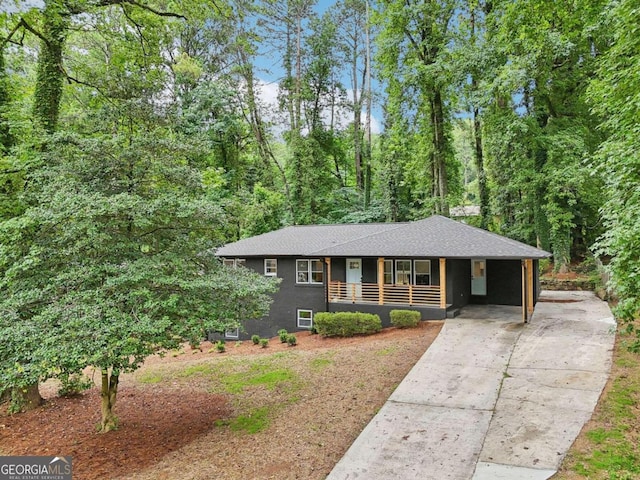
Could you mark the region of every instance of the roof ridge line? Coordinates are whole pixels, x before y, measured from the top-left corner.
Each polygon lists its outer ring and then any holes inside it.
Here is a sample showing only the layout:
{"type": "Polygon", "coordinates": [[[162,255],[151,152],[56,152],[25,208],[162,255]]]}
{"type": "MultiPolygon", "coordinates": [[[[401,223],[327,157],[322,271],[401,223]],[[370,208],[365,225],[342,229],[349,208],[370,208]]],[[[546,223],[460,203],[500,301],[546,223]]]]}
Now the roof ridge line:
{"type": "MultiPolygon", "coordinates": [[[[378,235],[390,231],[394,231],[401,228],[409,225],[414,222],[396,222],[398,223],[393,223],[394,227],[386,229],[383,231],[377,231],[377,232],[364,235],[339,243],[334,244],[329,247],[325,247],[319,250],[309,253],[309,255],[319,255],[324,250],[338,246],[343,246],[353,242],[378,235]]],[[[377,225],[389,225],[389,223],[374,223],[377,225]]],[[[352,225],[374,225],[375,224],[365,224],[351,224],[352,225]]],[[[340,225],[350,225],[350,224],[337,224],[340,225]]]]}

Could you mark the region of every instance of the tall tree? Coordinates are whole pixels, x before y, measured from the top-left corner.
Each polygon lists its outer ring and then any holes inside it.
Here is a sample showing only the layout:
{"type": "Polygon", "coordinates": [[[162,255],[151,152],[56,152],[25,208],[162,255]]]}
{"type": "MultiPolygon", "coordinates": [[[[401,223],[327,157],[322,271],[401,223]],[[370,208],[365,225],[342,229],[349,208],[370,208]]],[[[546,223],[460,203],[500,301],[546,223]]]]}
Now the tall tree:
{"type": "Polygon", "coordinates": [[[596,123],[585,104],[585,87],[593,73],[594,39],[590,32],[601,8],[600,2],[585,2],[581,4],[552,3],[535,0],[521,0],[517,2],[495,2],[487,19],[492,45],[490,50],[502,59],[492,71],[493,81],[489,84],[494,93],[494,106],[487,114],[487,132],[492,138],[487,142],[491,146],[490,161],[495,178],[508,177],[507,188],[500,194],[505,203],[497,203],[498,211],[507,221],[503,225],[504,231],[529,242],[537,241],[538,245],[553,252],[556,268],[566,269],[573,252],[594,240],[599,200],[591,192],[598,188],[598,179],[588,175],[582,160],[590,155],[600,139],[595,128],[596,123]]]}
{"type": "Polygon", "coordinates": [[[379,52],[378,61],[382,65],[381,76],[389,83],[394,79],[400,79],[401,88],[387,90],[389,95],[396,94],[400,96],[399,103],[407,105],[404,114],[411,117],[410,126],[413,130],[420,129],[420,136],[428,138],[429,142],[419,153],[428,169],[428,176],[431,180],[431,205],[434,212],[448,215],[449,205],[450,173],[448,168],[452,161],[452,152],[449,135],[450,117],[448,96],[452,82],[448,71],[450,67],[449,48],[452,32],[452,21],[457,4],[455,0],[439,1],[404,1],[386,0],[380,4],[382,8],[376,17],[381,29],[378,39],[379,52]]]}
{"type": "MultiPolygon", "coordinates": [[[[634,0],[623,0],[607,3],[604,30],[608,34],[601,36],[608,41],[599,47],[598,52],[606,51],[598,61],[597,76],[589,85],[589,96],[593,107],[603,120],[602,127],[607,135],[591,165],[606,181],[606,202],[602,209],[606,230],[599,242],[600,251],[612,257],[609,267],[612,274],[611,285],[620,299],[616,309],[616,315],[628,323],[637,319],[640,311],[640,266],[638,262],[640,230],[640,150],[640,86],[639,67],[640,37],[637,33],[640,22],[640,10],[634,0]]],[[[640,351],[640,339],[633,344],[634,351],[640,351]]]]}
{"type": "Polygon", "coordinates": [[[138,368],[147,356],[155,352],[177,347],[182,340],[203,338],[205,332],[238,325],[244,318],[258,318],[266,313],[275,284],[249,272],[239,271],[230,276],[210,249],[220,242],[213,227],[220,222],[220,208],[207,197],[201,173],[192,163],[199,153],[183,139],[158,130],[116,134],[111,132],[87,139],[63,134],[50,142],[45,166],[32,174],[25,196],[29,206],[24,215],[0,224],[0,264],[1,318],[0,377],[3,385],[19,388],[26,382],[78,372],[90,365],[102,371],[102,432],[116,428],[114,411],[120,374],[138,368]]]}

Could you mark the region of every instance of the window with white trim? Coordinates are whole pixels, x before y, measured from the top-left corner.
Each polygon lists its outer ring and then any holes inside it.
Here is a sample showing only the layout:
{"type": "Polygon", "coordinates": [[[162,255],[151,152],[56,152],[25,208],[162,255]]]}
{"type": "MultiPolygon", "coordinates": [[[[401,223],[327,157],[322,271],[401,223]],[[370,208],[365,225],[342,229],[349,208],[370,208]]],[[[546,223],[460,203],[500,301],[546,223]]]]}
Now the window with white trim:
{"type": "Polygon", "coordinates": [[[225,331],[225,335],[224,333],[225,338],[232,339],[238,339],[239,337],[239,327],[234,327],[236,328],[227,328],[225,331]]]}
{"type": "Polygon", "coordinates": [[[322,261],[317,259],[300,259],[296,261],[296,283],[301,284],[323,284],[324,278],[324,266],[322,261]]]}
{"type": "Polygon", "coordinates": [[[430,260],[414,260],[414,285],[431,285],[431,264],[430,260]]]}
{"type": "Polygon", "coordinates": [[[311,329],[313,326],[313,310],[297,309],[297,324],[298,328],[306,328],[311,329]]]}
{"type": "Polygon", "coordinates": [[[411,260],[396,260],[396,284],[403,285],[408,285],[412,283],[412,277],[411,260]]]}
{"type": "Polygon", "coordinates": [[[264,275],[267,276],[277,276],[277,259],[265,259],[264,262],[264,275]]]}

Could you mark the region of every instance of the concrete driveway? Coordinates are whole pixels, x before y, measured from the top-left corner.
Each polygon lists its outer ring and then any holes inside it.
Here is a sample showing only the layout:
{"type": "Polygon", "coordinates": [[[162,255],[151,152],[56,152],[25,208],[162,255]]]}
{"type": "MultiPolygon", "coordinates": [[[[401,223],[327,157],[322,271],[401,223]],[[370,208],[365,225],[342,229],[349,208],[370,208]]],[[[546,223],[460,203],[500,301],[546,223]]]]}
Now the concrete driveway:
{"type": "Polygon", "coordinates": [[[488,306],[468,306],[456,319],[448,319],[438,337],[363,431],[327,478],[331,480],[374,479],[540,480],[549,478],[556,470],[584,424],[590,417],[608,377],[615,334],[615,323],[607,304],[598,299],[590,292],[550,292],[544,291],[529,324],[522,324],[520,307],[488,306]]]}

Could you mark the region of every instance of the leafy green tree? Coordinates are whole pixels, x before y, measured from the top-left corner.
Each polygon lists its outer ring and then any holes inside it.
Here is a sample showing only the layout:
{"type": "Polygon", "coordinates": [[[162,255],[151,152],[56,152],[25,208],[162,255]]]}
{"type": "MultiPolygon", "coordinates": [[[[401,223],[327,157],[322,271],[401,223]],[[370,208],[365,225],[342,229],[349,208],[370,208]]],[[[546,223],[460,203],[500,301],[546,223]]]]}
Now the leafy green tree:
{"type": "Polygon", "coordinates": [[[451,63],[449,45],[452,40],[453,20],[457,4],[456,0],[438,1],[406,1],[387,0],[380,3],[380,9],[374,18],[381,29],[377,39],[378,51],[378,61],[381,66],[381,76],[388,84],[387,94],[391,102],[391,95],[398,96],[393,101],[399,103],[403,117],[409,119],[407,134],[415,134],[417,140],[421,140],[421,148],[410,155],[414,159],[420,158],[420,171],[415,177],[430,179],[429,192],[425,192],[423,186],[418,184],[416,200],[423,215],[429,211],[448,215],[450,185],[460,180],[448,170],[455,163],[450,138],[450,94],[453,81],[450,74],[451,63]]]}
{"type": "Polygon", "coordinates": [[[97,134],[87,139],[63,133],[51,139],[42,166],[31,174],[25,200],[29,206],[23,215],[0,223],[0,340],[0,383],[15,389],[50,377],[72,374],[92,365],[102,372],[102,432],[116,427],[114,411],[120,374],[137,369],[148,355],[178,346],[182,341],[202,338],[210,330],[220,331],[247,318],[258,318],[266,313],[276,284],[242,269],[231,272],[214,257],[214,249],[222,239],[216,237],[216,226],[222,217],[218,205],[208,200],[200,172],[191,165],[195,150],[180,137],[158,129],[139,134],[97,134]]]}
{"type": "MultiPolygon", "coordinates": [[[[591,104],[604,120],[602,126],[609,137],[602,143],[592,165],[606,181],[606,202],[601,210],[606,229],[599,242],[600,252],[611,256],[609,267],[612,274],[611,285],[620,300],[616,308],[616,315],[628,323],[636,320],[640,312],[640,264],[638,260],[640,253],[640,152],[640,67],[639,63],[640,41],[638,30],[640,23],[640,10],[634,0],[622,0],[608,3],[604,26],[610,46],[598,61],[597,77],[590,83],[589,92],[591,104]]],[[[640,351],[640,339],[633,344],[634,351],[640,351]]]]}
{"type": "Polygon", "coordinates": [[[503,190],[496,195],[496,211],[502,218],[501,230],[505,233],[553,252],[556,269],[566,269],[573,253],[581,253],[597,237],[597,211],[601,202],[595,194],[600,184],[590,173],[583,160],[591,155],[600,140],[596,120],[585,104],[585,87],[593,75],[595,53],[598,48],[594,29],[602,6],[602,2],[580,2],[572,4],[537,0],[493,2],[486,21],[491,53],[498,59],[490,62],[484,82],[495,100],[484,114],[490,168],[495,187],[503,190]]]}

